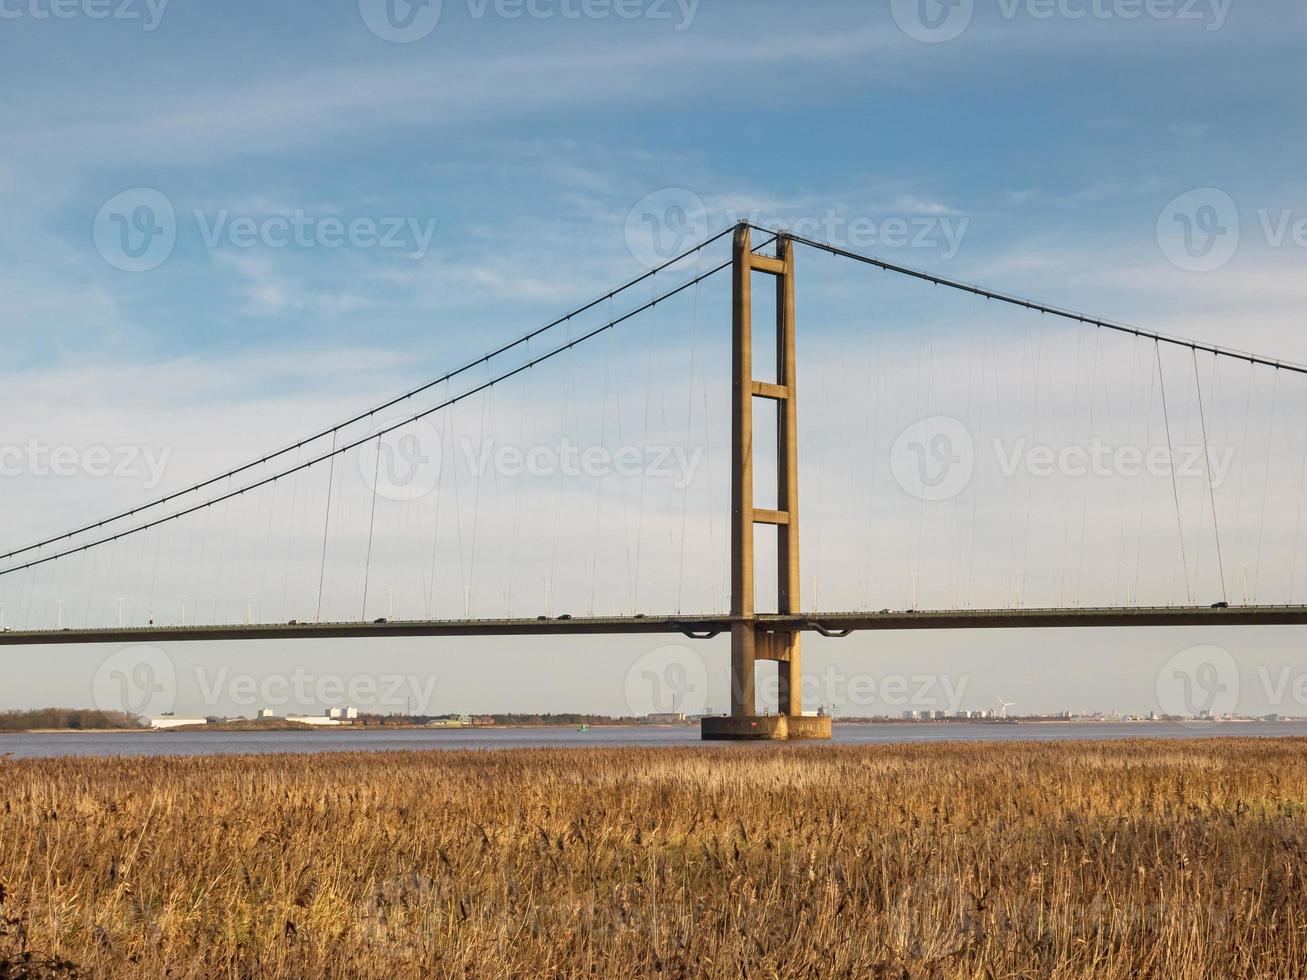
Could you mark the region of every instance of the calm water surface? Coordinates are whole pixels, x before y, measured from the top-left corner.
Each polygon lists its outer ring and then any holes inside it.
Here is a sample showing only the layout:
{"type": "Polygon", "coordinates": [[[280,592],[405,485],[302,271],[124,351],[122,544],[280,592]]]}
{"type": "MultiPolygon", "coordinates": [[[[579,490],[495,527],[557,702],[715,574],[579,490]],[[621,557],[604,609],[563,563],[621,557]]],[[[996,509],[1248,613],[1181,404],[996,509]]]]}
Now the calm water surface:
{"type": "MultiPolygon", "coordinates": [[[[720,745],[733,743],[701,743],[697,726],[592,728],[588,733],[557,727],[462,730],[375,730],[302,732],[188,732],[0,734],[0,754],[13,757],[198,755],[359,751],[524,748],[534,747],[720,745]]],[[[1030,723],[1015,724],[917,723],[891,723],[834,725],[834,742],[845,744],[879,744],[952,741],[1044,741],[1086,739],[1147,738],[1280,737],[1307,734],[1307,723],[1230,723],[1203,725],[1160,723],[1030,723]]]]}

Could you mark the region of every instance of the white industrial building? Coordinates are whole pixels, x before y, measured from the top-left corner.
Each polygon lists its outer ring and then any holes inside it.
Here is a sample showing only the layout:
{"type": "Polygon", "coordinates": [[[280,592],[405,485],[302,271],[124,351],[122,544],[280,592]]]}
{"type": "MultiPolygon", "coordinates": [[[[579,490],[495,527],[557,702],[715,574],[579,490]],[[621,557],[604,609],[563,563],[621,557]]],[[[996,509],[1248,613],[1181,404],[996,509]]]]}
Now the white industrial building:
{"type": "Polygon", "coordinates": [[[150,728],[161,730],[198,725],[204,725],[208,723],[207,718],[199,717],[182,717],[170,715],[149,718],[150,728]]]}
{"type": "MultiPolygon", "coordinates": [[[[357,720],[358,716],[358,709],[352,706],[328,708],[322,715],[286,715],[284,721],[322,727],[329,727],[342,725],[357,720]]],[[[259,711],[257,717],[262,720],[277,718],[273,708],[265,707],[259,711]]]]}

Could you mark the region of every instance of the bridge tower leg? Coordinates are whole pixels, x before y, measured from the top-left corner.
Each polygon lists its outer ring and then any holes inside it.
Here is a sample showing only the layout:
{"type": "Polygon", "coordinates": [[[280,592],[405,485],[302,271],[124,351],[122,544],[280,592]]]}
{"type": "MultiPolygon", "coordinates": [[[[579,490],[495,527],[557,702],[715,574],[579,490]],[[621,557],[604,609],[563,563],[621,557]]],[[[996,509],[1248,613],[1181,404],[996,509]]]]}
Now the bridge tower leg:
{"type": "Polygon", "coordinates": [[[775,525],[778,536],[778,612],[791,615],[800,611],[798,474],[794,282],[795,272],[793,240],[783,235],[778,238],[775,257],[753,253],[750,227],[744,223],[736,228],[733,241],[732,320],[732,479],[731,716],[702,720],[703,739],[830,738],[830,719],[803,716],[801,682],[801,641],[799,632],[768,632],[757,620],[755,587],[754,536],[756,524],[775,525]],[[758,509],[754,507],[753,408],[755,397],[775,401],[777,413],[777,510],[758,509]],[[752,274],[756,271],[776,277],[776,381],[772,383],[753,379],[752,318],[752,274]],[[778,662],[780,711],[774,716],[757,715],[754,678],[756,661],[760,659],[778,662]]]}

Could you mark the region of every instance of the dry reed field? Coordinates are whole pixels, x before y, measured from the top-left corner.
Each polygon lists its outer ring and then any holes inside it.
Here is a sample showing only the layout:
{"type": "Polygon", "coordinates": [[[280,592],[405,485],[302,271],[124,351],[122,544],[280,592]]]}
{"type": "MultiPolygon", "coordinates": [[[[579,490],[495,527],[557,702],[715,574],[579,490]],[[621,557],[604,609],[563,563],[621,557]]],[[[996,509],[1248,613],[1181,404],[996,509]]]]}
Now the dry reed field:
{"type": "Polygon", "coordinates": [[[0,976],[221,977],[626,977],[1294,977],[1307,975],[1307,741],[1218,741],[892,746],[729,746],[720,748],[539,750],[158,759],[0,761],[0,976]]]}

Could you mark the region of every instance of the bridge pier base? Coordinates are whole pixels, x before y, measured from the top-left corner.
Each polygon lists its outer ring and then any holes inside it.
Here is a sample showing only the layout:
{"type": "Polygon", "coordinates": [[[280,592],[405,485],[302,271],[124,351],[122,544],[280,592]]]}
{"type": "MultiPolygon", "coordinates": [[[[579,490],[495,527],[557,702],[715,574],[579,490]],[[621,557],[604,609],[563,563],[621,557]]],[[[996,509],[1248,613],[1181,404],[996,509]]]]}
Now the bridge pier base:
{"type": "Polygon", "coordinates": [[[701,739],[706,740],[759,741],[801,740],[805,739],[826,740],[832,737],[831,717],[797,716],[779,714],[764,716],[742,716],[705,717],[701,722],[701,739]]]}

